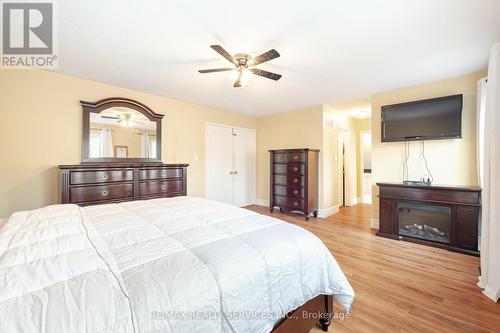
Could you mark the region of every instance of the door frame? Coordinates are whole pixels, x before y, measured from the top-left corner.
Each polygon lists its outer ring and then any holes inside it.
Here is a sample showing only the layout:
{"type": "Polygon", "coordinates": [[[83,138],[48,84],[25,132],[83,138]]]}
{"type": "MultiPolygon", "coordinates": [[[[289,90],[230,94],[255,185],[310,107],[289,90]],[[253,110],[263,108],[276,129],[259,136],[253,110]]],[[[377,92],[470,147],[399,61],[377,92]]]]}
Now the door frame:
{"type": "Polygon", "coordinates": [[[339,126],[337,130],[337,174],[338,186],[337,190],[338,196],[338,203],[339,207],[342,207],[342,194],[345,198],[344,206],[351,206],[350,189],[350,183],[349,179],[351,170],[350,165],[351,142],[350,141],[350,129],[348,128],[339,126]],[[344,142],[345,146],[344,165],[345,170],[344,179],[344,184],[342,182],[342,161],[341,144],[341,140],[342,132],[344,132],[346,136],[346,140],[344,142]],[[345,190],[341,187],[344,185],[345,190]]]}
{"type": "Polygon", "coordinates": [[[372,195],[370,190],[370,198],[369,200],[365,200],[365,195],[363,191],[365,183],[364,178],[364,160],[363,139],[363,134],[370,134],[371,137],[372,135],[372,131],[370,130],[366,130],[364,131],[360,131],[359,137],[360,143],[359,147],[360,151],[360,164],[361,178],[360,176],[361,184],[361,195],[360,199],[361,203],[370,204],[372,204],[373,200],[372,195]]]}
{"type": "Polygon", "coordinates": [[[250,199],[251,204],[256,204],[256,129],[234,126],[211,122],[206,121],[205,124],[205,141],[204,164],[205,174],[204,195],[206,199],[206,195],[208,186],[207,178],[208,180],[208,170],[207,163],[208,157],[208,128],[211,126],[215,126],[246,131],[253,133],[253,140],[251,160],[251,165],[252,167],[250,184],[251,188],[250,199]]]}

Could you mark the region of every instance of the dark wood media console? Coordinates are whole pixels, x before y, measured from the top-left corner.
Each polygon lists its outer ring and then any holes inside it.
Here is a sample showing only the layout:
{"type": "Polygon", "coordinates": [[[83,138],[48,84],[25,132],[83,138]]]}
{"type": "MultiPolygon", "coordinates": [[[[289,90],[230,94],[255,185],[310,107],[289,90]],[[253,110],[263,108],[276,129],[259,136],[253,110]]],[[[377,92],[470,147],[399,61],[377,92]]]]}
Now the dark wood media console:
{"type": "Polygon", "coordinates": [[[478,256],[478,225],[481,201],[481,187],[418,185],[411,185],[395,183],[377,183],[380,189],[379,198],[379,227],[378,236],[408,241],[444,248],[449,250],[478,256]]]}

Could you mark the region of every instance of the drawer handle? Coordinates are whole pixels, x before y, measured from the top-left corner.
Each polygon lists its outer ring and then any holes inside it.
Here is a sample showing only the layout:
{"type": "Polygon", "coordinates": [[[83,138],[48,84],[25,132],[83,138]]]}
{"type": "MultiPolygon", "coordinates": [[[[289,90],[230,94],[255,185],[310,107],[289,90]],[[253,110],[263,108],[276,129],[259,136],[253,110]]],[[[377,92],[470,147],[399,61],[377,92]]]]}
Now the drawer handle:
{"type": "Polygon", "coordinates": [[[109,192],[107,190],[103,190],[101,193],[101,195],[105,197],[108,196],[109,192]]]}
{"type": "Polygon", "coordinates": [[[298,159],[298,156],[296,155],[294,155],[293,159],[296,160],[298,159]]]}
{"type": "Polygon", "coordinates": [[[298,171],[298,167],[294,167],[293,170],[294,171],[298,171]]]}
{"type": "Polygon", "coordinates": [[[104,179],[102,180],[108,180],[109,179],[109,175],[105,174],[104,174],[102,178],[104,179]]]}
{"type": "Polygon", "coordinates": [[[161,174],[162,177],[166,177],[167,176],[167,172],[166,171],[162,171],[161,174]]]}
{"type": "Polygon", "coordinates": [[[166,189],[166,185],[161,185],[161,187],[160,187],[162,191],[165,191],[166,189]]]}
{"type": "Polygon", "coordinates": [[[296,178],[292,181],[295,183],[299,182],[298,181],[298,179],[296,178]]]}
{"type": "Polygon", "coordinates": [[[298,206],[298,202],[294,202],[293,204],[294,206],[298,206]]]}
{"type": "Polygon", "coordinates": [[[296,190],[294,190],[293,194],[297,195],[298,193],[298,191],[296,190]]]}

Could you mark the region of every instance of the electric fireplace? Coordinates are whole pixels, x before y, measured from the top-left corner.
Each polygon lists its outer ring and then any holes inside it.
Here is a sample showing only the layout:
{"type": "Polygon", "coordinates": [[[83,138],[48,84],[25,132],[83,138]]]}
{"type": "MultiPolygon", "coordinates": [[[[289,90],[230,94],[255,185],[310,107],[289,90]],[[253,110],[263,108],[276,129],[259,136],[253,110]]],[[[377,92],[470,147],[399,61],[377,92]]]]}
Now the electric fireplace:
{"type": "Polygon", "coordinates": [[[481,188],[473,186],[453,186],[389,183],[376,183],[379,187],[379,225],[378,236],[417,243],[441,248],[477,256],[479,255],[478,242],[478,224],[481,201],[481,188]]]}
{"type": "Polygon", "coordinates": [[[405,202],[400,201],[398,204],[398,217],[399,235],[421,239],[446,244],[450,244],[451,236],[451,208],[446,206],[405,202]]]}

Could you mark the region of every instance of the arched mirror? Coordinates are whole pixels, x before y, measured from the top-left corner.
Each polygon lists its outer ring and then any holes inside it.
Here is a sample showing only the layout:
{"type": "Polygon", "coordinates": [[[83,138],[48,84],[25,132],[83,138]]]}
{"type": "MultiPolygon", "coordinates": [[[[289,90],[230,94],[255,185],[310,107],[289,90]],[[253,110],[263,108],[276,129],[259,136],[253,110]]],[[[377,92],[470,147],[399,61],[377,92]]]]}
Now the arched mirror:
{"type": "Polygon", "coordinates": [[[81,101],[83,112],[83,163],[104,162],[161,162],[161,123],[163,116],[154,112],[146,106],[136,101],[123,98],[108,98],[94,103],[81,101]]]}

